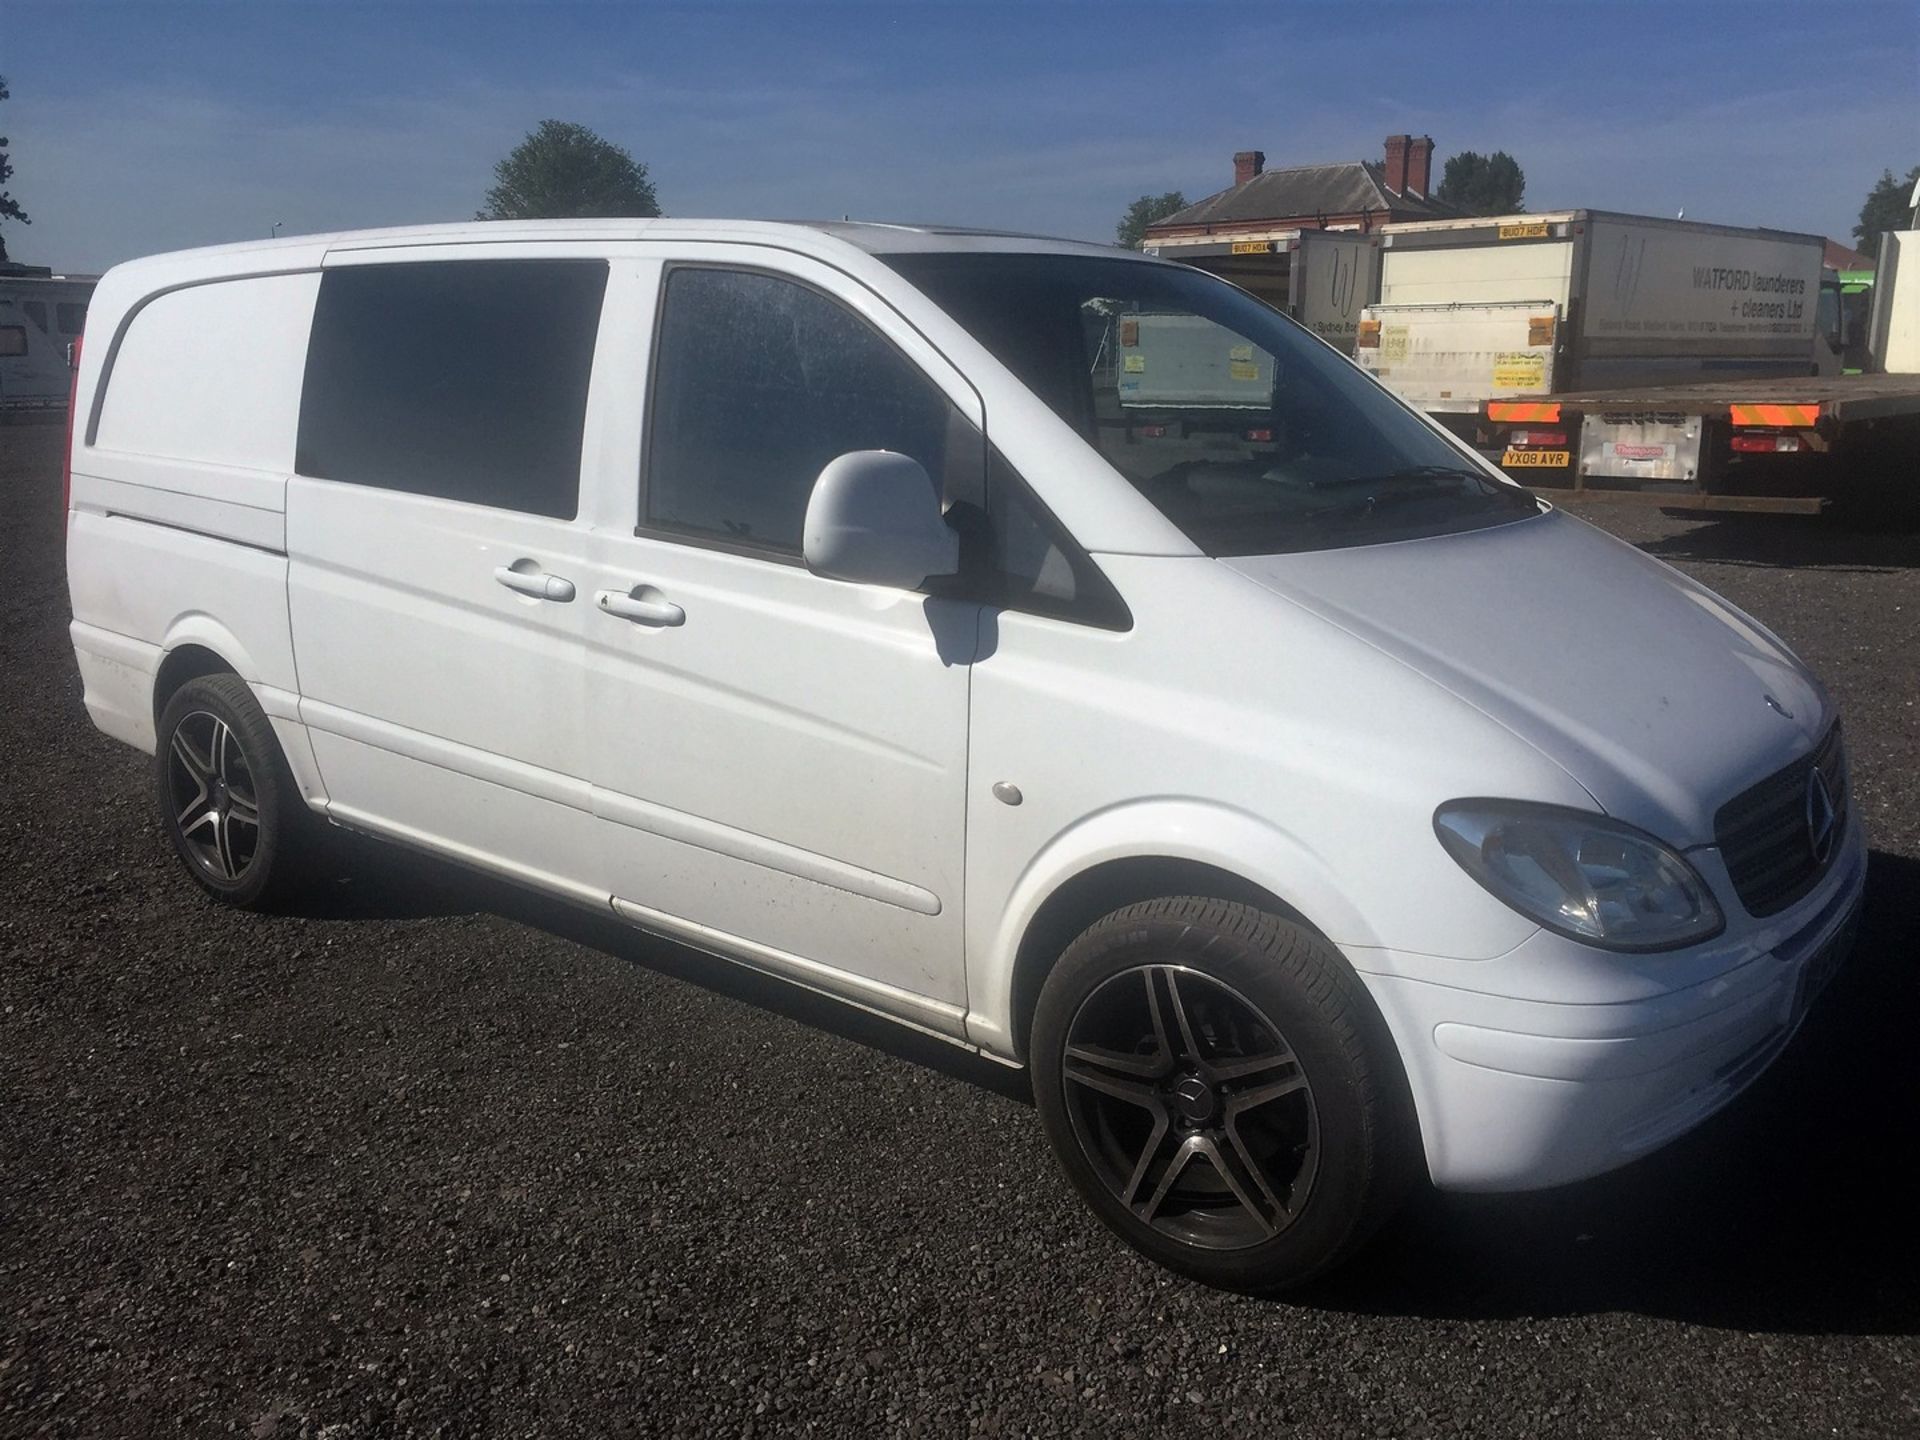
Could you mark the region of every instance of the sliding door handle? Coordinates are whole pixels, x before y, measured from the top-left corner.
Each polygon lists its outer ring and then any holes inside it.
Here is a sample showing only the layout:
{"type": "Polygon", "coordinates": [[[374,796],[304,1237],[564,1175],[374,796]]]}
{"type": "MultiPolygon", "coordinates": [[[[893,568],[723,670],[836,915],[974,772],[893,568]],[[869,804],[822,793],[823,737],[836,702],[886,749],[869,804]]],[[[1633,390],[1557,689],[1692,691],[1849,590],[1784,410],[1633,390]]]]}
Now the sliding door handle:
{"type": "Polygon", "coordinates": [[[494,578],[500,584],[523,595],[538,599],[569,603],[577,596],[573,581],[541,571],[535,562],[524,560],[515,562],[514,566],[501,566],[494,569],[494,578]]]}
{"type": "Polygon", "coordinates": [[[596,593],[596,602],[599,608],[608,614],[640,624],[657,627],[675,627],[684,623],[685,613],[681,607],[666,600],[657,589],[649,585],[639,585],[629,592],[601,590],[596,593]]]}

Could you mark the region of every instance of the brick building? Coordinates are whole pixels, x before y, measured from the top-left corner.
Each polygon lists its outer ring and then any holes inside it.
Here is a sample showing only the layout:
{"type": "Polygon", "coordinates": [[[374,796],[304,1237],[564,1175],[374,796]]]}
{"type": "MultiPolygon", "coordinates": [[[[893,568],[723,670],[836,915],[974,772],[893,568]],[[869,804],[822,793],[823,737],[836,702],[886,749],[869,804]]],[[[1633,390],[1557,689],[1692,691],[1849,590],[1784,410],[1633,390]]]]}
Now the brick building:
{"type": "Polygon", "coordinates": [[[1148,227],[1145,240],[1148,245],[1262,239],[1298,229],[1325,229],[1369,232],[1388,222],[1450,218],[1459,212],[1431,198],[1433,139],[1402,134],[1387,137],[1382,158],[1267,170],[1264,152],[1250,149],[1234,155],[1234,184],[1148,227]]]}

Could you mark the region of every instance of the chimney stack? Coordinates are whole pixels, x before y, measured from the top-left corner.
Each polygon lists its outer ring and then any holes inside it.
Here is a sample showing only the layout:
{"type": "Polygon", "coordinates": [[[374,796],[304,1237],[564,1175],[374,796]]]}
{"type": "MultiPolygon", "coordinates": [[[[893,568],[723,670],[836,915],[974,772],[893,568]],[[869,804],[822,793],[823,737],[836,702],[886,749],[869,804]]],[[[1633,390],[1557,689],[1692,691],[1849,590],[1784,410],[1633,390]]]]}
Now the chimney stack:
{"type": "Polygon", "coordinates": [[[1265,157],[1264,152],[1257,150],[1238,151],[1234,156],[1235,186],[1243,185],[1263,172],[1265,157]]]}
{"type": "Polygon", "coordinates": [[[1434,142],[1429,135],[1412,140],[1408,148],[1407,177],[1407,188],[1422,198],[1429,198],[1434,142]]]}
{"type": "Polygon", "coordinates": [[[1405,134],[1388,136],[1385,141],[1384,166],[1384,186],[1391,194],[1400,195],[1406,191],[1408,175],[1408,152],[1412,137],[1405,134]]]}

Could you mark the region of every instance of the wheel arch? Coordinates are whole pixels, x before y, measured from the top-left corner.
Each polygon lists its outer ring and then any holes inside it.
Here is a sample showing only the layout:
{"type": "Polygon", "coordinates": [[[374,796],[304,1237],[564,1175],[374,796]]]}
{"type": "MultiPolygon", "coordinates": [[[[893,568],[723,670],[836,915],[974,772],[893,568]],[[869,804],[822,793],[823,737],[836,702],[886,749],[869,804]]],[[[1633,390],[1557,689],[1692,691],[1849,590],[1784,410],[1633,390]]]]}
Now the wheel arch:
{"type": "Polygon", "coordinates": [[[1026,1060],[1031,1025],[1042,986],[1061,954],[1076,937],[1099,919],[1131,904],[1178,895],[1193,895],[1242,903],[1283,916],[1318,932],[1318,927],[1278,895],[1244,877],[1211,864],[1171,856],[1141,855],[1102,862],[1076,874],[1048,895],[1023,932],[1013,963],[1009,1011],[1012,1037],[1019,1059],[1026,1060]]]}
{"type": "Polygon", "coordinates": [[[231,672],[255,687],[263,680],[263,672],[253,653],[228,624],[204,610],[192,609],[177,613],[167,626],[159,647],[163,657],[155,673],[155,716],[178,686],[203,674],[231,672]]]}
{"type": "Polygon", "coordinates": [[[155,669],[151,700],[153,730],[157,745],[161,717],[171,697],[189,681],[211,675],[232,674],[246,682],[269,720],[283,759],[290,767],[300,794],[315,808],[324,807],[328,794],[305,728],[298,715],[296,695],[260,684],[258,671],[245,648],[223,626],[202,613],[183,617],[168,635],[160,663],[155,669]]]}
{"type": "Polygon", "coordinates": [[[969,973],[970,1031],[983,1048],[1025,1062],[1032,1011],[1047,974],[1071,940],[1100,917],[1133,902],[1189,894],[1249,904],[1293,920],[1338,946],[1376,944],[1375,937],[1318,859],[1293,837],[1264,820],[1224,806],[1192,801],[1156,801],[1121,807],[1088,818],[1051,842],[1028,866],[1008,894],[998,931],[969,973]]]}
{"type": "Polygon", "coordinates": [[[155,674],[152,699],[152,710],[157,733],[159,719],[168,702],[179,689],[192,680],[209,675],[225,673],[239,674],[238,669],[213,648],[189,640],[175,645],[165,652],[155,674]]]}

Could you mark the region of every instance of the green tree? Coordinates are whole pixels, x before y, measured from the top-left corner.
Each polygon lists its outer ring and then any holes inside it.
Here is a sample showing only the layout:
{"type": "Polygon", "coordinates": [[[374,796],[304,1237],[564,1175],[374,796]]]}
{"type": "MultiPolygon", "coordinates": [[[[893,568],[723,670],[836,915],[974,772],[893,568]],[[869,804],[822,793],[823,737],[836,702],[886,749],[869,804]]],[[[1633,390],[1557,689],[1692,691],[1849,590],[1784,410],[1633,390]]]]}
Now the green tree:
{"type": "Polygon", "coordinates": [[[1877,259],[1880,235],[1887,231],[1907,229],[1911,223],[1913,212],[1911,200],[1916,184],[1920,184],[1920,166],[1915,166],[1902,181],[1886,170],[1869,193],[1861,209],[1859,223],[1854,226],[1852,232],[1862,253],[1877,259]]]}
{"type": "Polygon", "coordinates": [[[1131,204],[1116,227],[1116,238],[1122,246],[1137,249],[1142,245],[1146,229],[1151,225],[1185,208],[1188,204],[1182,192],[1170,191],[1157,196],[1142,195],[1131,204]]]}
{"type": "Polygon", "coordinates": [[[1510,154],[1500,150],[1484,156],[1474,151],[1465,151],[1446,159],[1435,199],[1471,215],[1493,215],[1519,213],[1524,209],[1525,178],[1522,169],[1510,154]]]}
{"type": "Polygon", "coordinates": [[[636,161],[627,150],[609,142],[586,127],[549,119],[543,121],[495,167],[495,183],[486,195],[486,207],[475,217],[484,220],[611,217],[654,217],[662,213],[645,165],[636,161]]]}
{"type": "MultiPolygon", "coordinates": [[[[0,220],[12,220],[24,225],[31,223],[27,214],[4,188],[6,182],[13,172],[7,148],[9,142],[5,136],[0,136],[0,220]]],[[[11,97],[4,76],[0,76],[0,102],[11,97]]],[[[8,259],[4,236],[0,234],[0,263],[8,259]]]]}

